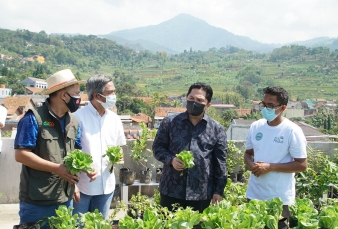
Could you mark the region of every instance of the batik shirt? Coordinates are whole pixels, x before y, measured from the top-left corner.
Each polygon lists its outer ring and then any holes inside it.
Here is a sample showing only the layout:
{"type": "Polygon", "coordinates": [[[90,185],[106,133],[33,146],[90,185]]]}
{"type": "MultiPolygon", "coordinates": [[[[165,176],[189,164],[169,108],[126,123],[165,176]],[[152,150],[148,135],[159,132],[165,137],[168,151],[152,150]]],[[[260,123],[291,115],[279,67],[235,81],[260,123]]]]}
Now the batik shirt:
{"type": "Polygon", "coordinates": [[[205,200],[212,199],[213,194],[223,195],[227,179],[226,170],[227,142],[226,132],[222,126],[216,121],[204,114],[203,119],[195,126],[190,122],[188,113],[184,112],[177,115],[168,116],[164,118],[159,128],[153,144],[153,150],[155,158],[163,163],[163,170],[160,183],[159,190],[161,194],[180,199],[191,200],[205,200]],[[194,162],[195,164],[193,168],[183,170],[183,173],[174,169],[171,162],[179,152],[183,150],[188,150],[193,152],[194,162]]]}

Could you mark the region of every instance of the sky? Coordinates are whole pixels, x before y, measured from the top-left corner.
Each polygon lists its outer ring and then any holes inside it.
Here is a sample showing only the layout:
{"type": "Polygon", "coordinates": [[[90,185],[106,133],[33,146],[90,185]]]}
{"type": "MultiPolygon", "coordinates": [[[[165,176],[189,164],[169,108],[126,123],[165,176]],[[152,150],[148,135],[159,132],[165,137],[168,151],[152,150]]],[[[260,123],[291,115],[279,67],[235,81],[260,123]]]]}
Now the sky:
{"type": "Polygon", "coordinates": [[[246,36],[254,40],[264,43],[277,43],[284,44],[290,42],[307,40],[318,37],[338,37],[338,0],[332,0],[56,0],[0,0],[0,28],[13,30],[24,29],[35,32],[44,31],[48,33],[95,34],[93,35],[106,34],[115,31],[153,25],[169,20],[181,13],[185,13],[205,21],[209,24],[226,30],[236,35],[246,36]]]}

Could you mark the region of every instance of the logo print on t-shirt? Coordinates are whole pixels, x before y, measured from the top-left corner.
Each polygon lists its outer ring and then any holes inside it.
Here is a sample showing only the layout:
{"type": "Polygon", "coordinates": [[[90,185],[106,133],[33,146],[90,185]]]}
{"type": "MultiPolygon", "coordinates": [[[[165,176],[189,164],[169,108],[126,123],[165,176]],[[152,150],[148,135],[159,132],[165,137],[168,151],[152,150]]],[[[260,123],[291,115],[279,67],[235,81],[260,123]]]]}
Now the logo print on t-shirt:
{"type": "Polygon", "coordinates": [[[284,137],[282,136],[278,137],[276,137],[274,138],[274,142],[279,143],[283,143],[284,137]]]}
{"type": "Polygon", "coordinates": [[[263,134],[260,132],[258,133],[257,133],[255,137],[257,141],[259,141],[263,138],[263,134]]]}

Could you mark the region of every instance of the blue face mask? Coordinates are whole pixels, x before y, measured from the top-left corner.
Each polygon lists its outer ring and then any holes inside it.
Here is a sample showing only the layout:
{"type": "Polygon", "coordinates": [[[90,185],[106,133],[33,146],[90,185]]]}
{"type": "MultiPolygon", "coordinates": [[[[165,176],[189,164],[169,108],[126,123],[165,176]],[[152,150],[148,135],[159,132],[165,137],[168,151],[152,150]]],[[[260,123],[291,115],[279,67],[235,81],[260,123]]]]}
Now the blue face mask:
{"type": "Polygon", "coordinates": [[[277,109],[269,109],[265,107],[265,109],[264,107],[261,111],[263,117],[269,122],[273,121],[273,120],[279,115],[275,114],[275,110],[277,109]]]}

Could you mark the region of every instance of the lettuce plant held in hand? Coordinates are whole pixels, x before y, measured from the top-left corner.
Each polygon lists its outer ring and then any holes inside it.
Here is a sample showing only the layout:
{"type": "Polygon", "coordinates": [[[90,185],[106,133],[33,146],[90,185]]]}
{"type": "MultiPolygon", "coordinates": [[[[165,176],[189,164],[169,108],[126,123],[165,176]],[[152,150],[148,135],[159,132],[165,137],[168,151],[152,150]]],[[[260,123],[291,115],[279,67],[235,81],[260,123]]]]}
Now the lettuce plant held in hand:
{"type": "Polygon", "coordinates": [[[91,165],[93,162],[92,156],[83,152],[80,150],[76,149],[76,150],[69,152],[65,158],[64,159],[65,165],[67,169],[71,174],[76,175],[83,171],[86,172],[93,172],[91,165]]]}
{"type": "MultiPolygon", "coordinates": [[[[178,154],[176,154],[176,157],[184,163],[184,169],[191,168],[194,166],[194,161],[193,163],[194,158],[193,157],[193,153],[190,151],[184,150],[182,151],[178,154]]],[[[181,176],[183,175],[183,171],[182,170],[181,176]]]]}
{"type": "Polygon", "coordinates": [[[119,146],[108,146],[108,149],[106,151],[106,155],[105,153],[102,157],[108,156],[109,160],[112,164],[110,168],[110,173],[112,173],[114,163],[115,164],[123,164],[123,161],[120,159],[123,158],[123,152],[121,147],[119,146]]]}

